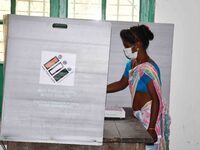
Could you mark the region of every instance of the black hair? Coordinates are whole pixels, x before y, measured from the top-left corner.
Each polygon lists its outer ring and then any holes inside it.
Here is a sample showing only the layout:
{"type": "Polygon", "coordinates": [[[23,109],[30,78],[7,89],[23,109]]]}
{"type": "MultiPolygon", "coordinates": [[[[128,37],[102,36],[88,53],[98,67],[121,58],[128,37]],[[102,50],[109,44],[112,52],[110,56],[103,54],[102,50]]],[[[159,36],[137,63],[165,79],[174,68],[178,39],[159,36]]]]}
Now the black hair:
{"type": "Polygon", "coordinates": [[[147,49],[149,45],[149,41],[153,40],[154,36],[154,35],[151,31],[148,26],[144,25],[137,25],[139,26],[134,26],[129,29],[123,30],[120,32],[120,35],[123,41],[126,41],[130,43],[131,44],[135,44],[139,39],[142,43],[144,48],[147,49]]]}
{"type": "Polygon", "coordinates": [[[154,36],[154,35],[149,28],[150,27],[148,27],[145,25],[140,25],[138,26],[134,26],[130,28],[131,33],[133,33],[133,35],[137,36],[137,37],[142,43],[144,48],[146,49],[149,45],[149,41],[152,40],[153,40],[154,36]]]}
{"type": "Polygon", "coordinates": [[[135,36],[133,36],[130,30],[131,29],[123,29],[125,30],[121,30],[120,35],[120,36],[123,42],[124,41],[129,42],[131,44],[135,44],[136,43],[136,39],[135,36]]]}

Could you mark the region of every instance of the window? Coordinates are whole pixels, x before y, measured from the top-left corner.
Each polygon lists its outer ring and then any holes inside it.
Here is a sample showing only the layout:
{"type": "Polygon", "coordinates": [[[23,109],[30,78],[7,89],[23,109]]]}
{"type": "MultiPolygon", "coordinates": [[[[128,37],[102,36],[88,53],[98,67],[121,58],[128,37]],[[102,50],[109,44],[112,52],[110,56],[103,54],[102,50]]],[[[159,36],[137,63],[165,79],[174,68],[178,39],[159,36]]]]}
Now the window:
{"type": "Polygon", "coordinates": [[[107,0],[106,9],[106,20],[110,20],[125,21],[139,21],[139,12],[140,4],[140,0],[107,0]]]}
{"type": "Polygon", "coordinates": [[[8,14],[10,14],[11,2],[10,0],[1,0],[0,5],[0,62],[3,62],[4,60],[4,51],[3,36],[3,26],[2,24],[3,20],[2,22],[3,18],[3,15],[8,14]]]}
{"type": "MultiPolygon", "coordinates": [[[[18,15],[22,15],[37,16],[50,16],[50,0],[16,0],[16,8],[14,8],[12,9],[16,9],[16,12],[14,12],[18,15]]],[[[3,15],[12,13],[11,12],[11,5],[15,5],[13,4],[11,4],[11,0],[0,0],[0,35],[0,63],[4,61],[4,52],[3,35],[3,24],[2,26],[3,15]]]]}
{"type": "Polygon", "coordinates": [[[50,12],[50,0],[16,0],[16,13],[17,15],[21,15],[38,16],[49,16],[50,12]]]}
{"type": "Polygon", "coordinates": [[[10,6],[11,8],[10,4],[10,0],[1,0],[0,3],[0,20],[4,19],[3,18],[3,15],[8,14],[10,14],[10,6]]]}
{"type": "Polygon", "coordinates": [[[154,19],[154,10],[155,10],[154,6],[155,0],[149,0],[149,4],[144,0],[0,0],[0,62],[3,61],[3,54],[4,56],[3,47],[3,33],[2,20],[4,14],[10,14],[12,8],[12,13],[19,15],[42,16],[50,16],[51,11],[51,16],[58,17],[64,17],[82,19],[90,19],[99,20],[103,19],[117,21],[148,21],[152,22],[154,19]],[[142,11],[139,11],[141,7],[142,11]]]}
{"type": "Polygon", "coordinates": [[[91,19],[100,20],[101,18],[101,6],[102,0],[69,0],[68,3],[68,17],[71,18],[87,19],[91,19]]]}
{"type": "Polygon", "coordinates": [[[139,21],[139,16],[140,0],[107,0],[105,3],[107,4],[104,6],[102,6],[102,4],[104,0],[68,0],[68,17],[71,18],[90,19],[100,20],[102,18],[102,14],[104,9],[106,10],[106,20],[125,21],[139,21]]]}

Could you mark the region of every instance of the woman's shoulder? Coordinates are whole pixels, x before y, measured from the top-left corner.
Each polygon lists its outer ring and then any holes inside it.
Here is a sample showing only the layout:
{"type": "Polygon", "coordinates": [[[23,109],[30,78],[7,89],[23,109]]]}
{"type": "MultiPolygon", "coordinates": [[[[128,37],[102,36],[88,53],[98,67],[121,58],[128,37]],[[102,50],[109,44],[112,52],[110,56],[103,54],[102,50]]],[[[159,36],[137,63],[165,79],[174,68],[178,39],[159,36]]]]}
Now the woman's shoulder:
{"type": "Polygon", "coordinates": [[[161,78],[160,75],[161,77],[160,69],[156,62],[155,61],[151,59],[150,63],[152,64],[157,71],[159,79],[161,82],[161,78]]]}
{"type": "Polygon", "coordinates": [[[160,71],[159,66],[157,64],[153,59],[150,59],[149,63],[151,63],[155,68],[159,73],[160,71]]]}

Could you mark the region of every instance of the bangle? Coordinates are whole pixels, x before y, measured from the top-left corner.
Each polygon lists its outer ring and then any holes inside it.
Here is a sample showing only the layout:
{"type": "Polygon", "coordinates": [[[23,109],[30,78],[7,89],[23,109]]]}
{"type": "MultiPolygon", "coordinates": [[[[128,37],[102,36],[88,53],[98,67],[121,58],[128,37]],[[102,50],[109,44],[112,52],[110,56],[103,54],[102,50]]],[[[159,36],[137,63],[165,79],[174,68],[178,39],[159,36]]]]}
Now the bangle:
{"type": "Polygon", "coordinates": [[[148,130],[155,130],[155,128],[148,128],[148,130]]]}

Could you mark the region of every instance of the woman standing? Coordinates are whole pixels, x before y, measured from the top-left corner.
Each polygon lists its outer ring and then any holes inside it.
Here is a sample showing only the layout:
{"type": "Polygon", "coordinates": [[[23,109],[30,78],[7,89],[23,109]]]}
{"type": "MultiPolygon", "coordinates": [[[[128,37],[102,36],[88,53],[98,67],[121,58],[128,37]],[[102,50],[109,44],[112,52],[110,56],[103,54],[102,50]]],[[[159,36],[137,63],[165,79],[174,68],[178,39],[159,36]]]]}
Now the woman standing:
{"type": "Polygon", "coordinates": [[[129,29],[121,30],[120,34],[124,47],[125,47],[124,52],[125,56],[129,59],[128,63],[126,65],[124,73],[119,81],[112,83],[107,86],[107,93],[116,92],[125,89],[129,84],[130,91],[132,96],[133,102],[132,104],[133,114],[137,119],[141,121],[144,126],[147,130],[147,131],[152,137],[154,141],[154,145],[148,146],[147,145],[146,149],[165,149],[164,138],[163,129],[164,131],[163,121],[160,120],[164,118],[164,105],[161,90],[161,86],[160,71],[158,66],[150,57],[147,53],[147,49],[149,45],[149,41],[153,40],[154,36],[148,27],[144,25],[140,25],[138,26],[134,26],[129,29]]]}

